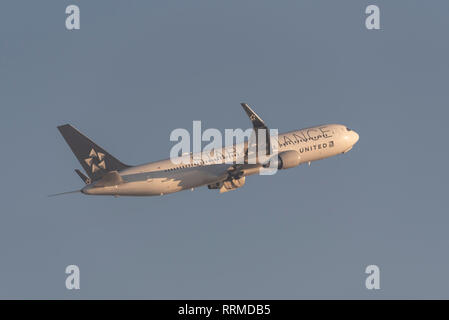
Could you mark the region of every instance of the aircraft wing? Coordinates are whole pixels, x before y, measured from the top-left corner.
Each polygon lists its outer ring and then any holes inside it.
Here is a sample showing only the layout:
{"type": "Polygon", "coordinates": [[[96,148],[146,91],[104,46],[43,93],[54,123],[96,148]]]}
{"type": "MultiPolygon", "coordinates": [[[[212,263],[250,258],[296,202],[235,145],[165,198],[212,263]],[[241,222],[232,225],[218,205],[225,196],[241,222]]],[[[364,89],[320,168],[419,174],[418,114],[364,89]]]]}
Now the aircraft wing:
{"type": "Polygon", "coordinates": [[[264,130],[265,136],[265,140],[262,144],[266,146],[266,155],[272,154],[270,133],[268,128],[263,120],[253,111],[249,105],[245,103],[240,103],[245,112],[248,116],[253,126],[253,132],[255,136],[250,142],[245,142],[244,153],[244,163],[240,164],[232,164],[225,170],[228,174],[228,179],[239,179],[240,177],[256,173],[257,173],[263,165],[259,163],[253,164],[248,164],[248,156],[249,144],[254,142],[257,144],[254,150],[258,150],[259,142],[258,143],[259,135],[259,130],[264,130]]]}
{"type": "MultiPolygon", "coordinates": [[[[254,139],[257,145],[257,149],[255,150],[258,150],[259,144],[259,132],[260,130],[264,130],[265,141],[266,151],[266,155],[268,155],[272,153],[271,144],[270,132],[264,121],[251,109],[249,105],[245,103],[241,103],[241,105],[252,123],[254,132],[256,139],[254,139]]],[[[263,144],[260,146],[263,147],[263,144]]]]}

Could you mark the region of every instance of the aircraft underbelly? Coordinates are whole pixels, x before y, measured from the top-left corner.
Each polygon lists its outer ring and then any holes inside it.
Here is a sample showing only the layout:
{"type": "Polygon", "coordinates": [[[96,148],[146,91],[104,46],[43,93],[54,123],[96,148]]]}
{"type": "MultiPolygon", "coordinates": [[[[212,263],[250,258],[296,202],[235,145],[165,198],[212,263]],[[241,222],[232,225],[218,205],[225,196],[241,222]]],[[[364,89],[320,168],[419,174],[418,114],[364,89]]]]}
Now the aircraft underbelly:
{"type": "Polygon", "coordinates": [[[193,170],[190,172],[181,172],[169,174],[165,177],[151,177],[145,180],[135,181],[130,182],[117,186],[114,195],[131,196],[149,196],[165,194],[198,187],[213,183],[226,177],[225,173],[217,174],[212,172],[197,170],[193,170]]]}

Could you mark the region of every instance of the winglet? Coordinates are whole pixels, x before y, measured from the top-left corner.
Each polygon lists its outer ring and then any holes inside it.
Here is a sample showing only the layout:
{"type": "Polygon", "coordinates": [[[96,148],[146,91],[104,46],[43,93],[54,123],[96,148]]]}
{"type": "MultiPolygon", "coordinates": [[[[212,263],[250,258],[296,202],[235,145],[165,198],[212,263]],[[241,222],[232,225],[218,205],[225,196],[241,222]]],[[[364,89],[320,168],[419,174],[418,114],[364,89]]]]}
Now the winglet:
{"type": "Polygon", "coordinates": [[[254,128],[267,128],[263,120],[251,109],[247,103],[241,103],[241,105],[248,116],[252,123],[254,128]]]}
{"type": "Polygon", "coordinates": [[[268,155],[272,153],[271,143],[270,132],[268,128],[262,119],[251,109],[247,103],[241,103],[241,105],[252,123],[254,131],[256,135],[256,142],[258,147],[259,145],[258,141],[257,143],[259,129],[264,129],[265,131],[265,135],[266,155],[268,155]]]}

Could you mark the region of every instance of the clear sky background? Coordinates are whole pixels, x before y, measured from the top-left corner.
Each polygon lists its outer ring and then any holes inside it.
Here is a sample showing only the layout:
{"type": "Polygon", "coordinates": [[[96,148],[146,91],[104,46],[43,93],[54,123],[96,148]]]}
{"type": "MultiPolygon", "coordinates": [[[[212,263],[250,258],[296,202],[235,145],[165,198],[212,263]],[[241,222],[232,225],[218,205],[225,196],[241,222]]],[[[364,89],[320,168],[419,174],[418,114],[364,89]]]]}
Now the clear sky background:
{"type": "Polygon", "coordinates": [[[448,150],[447,121],[449,114],[449,1],[436,1],[246,1],[25,1],[9,0],[0,2],[0,139],[1,143],[0,298],[445,298],[449,298],[449,269],[448,150]],[[192,128],[192,120],[202,120],[204,128],[247,128],[251,124],[238,103],[248,102],[269,126],[281,132],[324,123],[342,123],[356,130],[361,137],[352,152],[269,176],[250,176],[242,189],[224,194],[205,188],[159,197],[135,198],[90,197],[78,194],[50,198],[46,195],[81,188],[82,182],[72,170],[81,167],[55,127],[69,122],[125,163],[136,164],[167,158],[173,144],[168,137],[173,128],[192,128]],[[368,31],[365,27],[365,7],[371,3],[381,7],[381,31],[368,31]],[[65,288],[65,266],[76,263],[81,269],[81,289],[69,291],[65,288]],[[365,266],[376,263],[381,270],[380,291],[370,291],[365,288],[365,266]],[[81,30],[65,30],[65,7],[70,4],[80,5],[81,30]]]}

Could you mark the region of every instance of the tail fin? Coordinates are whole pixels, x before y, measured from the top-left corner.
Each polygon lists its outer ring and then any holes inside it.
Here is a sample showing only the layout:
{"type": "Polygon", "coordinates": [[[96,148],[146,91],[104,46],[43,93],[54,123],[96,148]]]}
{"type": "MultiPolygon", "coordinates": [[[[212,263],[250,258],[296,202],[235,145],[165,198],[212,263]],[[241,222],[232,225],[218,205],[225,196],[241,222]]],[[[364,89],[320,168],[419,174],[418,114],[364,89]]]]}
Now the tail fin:
{"type": "Polygon", "coordinates": [[[69,124],[58,126],[58,129],[91,180],[92,181],[98,180],[110,171],[118,171],[129,167],[128,165],[124,164],[115,158],[106,151],[69,124]]]}

